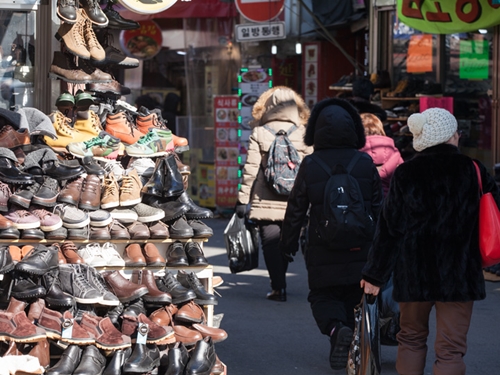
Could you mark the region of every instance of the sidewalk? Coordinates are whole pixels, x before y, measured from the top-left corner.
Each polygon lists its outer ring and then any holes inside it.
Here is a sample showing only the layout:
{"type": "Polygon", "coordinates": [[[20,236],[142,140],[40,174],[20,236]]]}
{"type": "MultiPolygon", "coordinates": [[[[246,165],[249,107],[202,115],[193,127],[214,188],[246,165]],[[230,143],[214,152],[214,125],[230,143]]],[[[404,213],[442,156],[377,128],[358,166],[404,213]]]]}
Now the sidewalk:
{"type": "MultiPolygon", "coordinates": [[[[216,345],[216,351],[219,357],[228,367],[228,375],[247,375],[251,374],[268,375],[318,375],[345,374],[345,370],[334,372],[329,365],[328,357],[330,348],[328,338],[320,333],[312,316],[307,299],[308,292],[306,271],[304,261],[301,255],[297,254],[294,262],[290,264],[287,277],[287,302],[278,302],[266,300],[265,295],[270,289],[268,276],[261,252],[259,256],[259,269],[232,275],[229,270],[223,236],[223,231],[230,219],[213,219],[204,221],[214,229],[214,236],[204,244],[205,254],[214,268],[214,274],[222,276],[224,280],[223,286],[216,288],[222,297],[218,297],[219,304],[215,306],[215,314],[224,314],[220,327],[228,331],[228,339],[216,345]]],[[[498,321],[500,305],[500,284],[486,282],[488,299],[476,303],[469,335],[469,350],[465,358],[468,374],[496,373],[500,368],[500,356],[497,349],[500,342],[500,325],[498,321]]],[[[397,375],[395,364],[397,347],[382,346],[382,375],[397,375]]],[[[434,318],[431,318],[429,349],[425,374],[432,374],[434,329],[434,318]]]]}

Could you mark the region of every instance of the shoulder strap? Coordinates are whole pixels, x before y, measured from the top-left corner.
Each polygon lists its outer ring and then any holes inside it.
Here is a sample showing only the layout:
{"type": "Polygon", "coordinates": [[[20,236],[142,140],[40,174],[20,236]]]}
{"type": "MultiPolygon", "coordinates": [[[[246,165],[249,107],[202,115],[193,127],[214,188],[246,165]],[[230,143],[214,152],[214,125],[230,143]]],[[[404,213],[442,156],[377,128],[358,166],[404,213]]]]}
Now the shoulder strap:
{"type": "Polygon", "coordinates": [[[267,125],[264,125],[262,126],[274,135],[276,135],[276,132],[267,125]]]}
{"type": "MultiPolygon", "coordinates": [[[[292,125],[286,133],[288,137],[293,131],[294,131],[299,128],[294,124],[292,124],[292,125]]],[[[271,128],[267,125],[263,125],[263,127],[269,131],[274,135],[278,134],[271,128]]]]}
{"type": "Polygon", "coordinates": [[[331,168],[316,154],[313,153],[308,156],[317,163],[330,177],[332,175],[331,170],[331,168]]]}
{"type": "Polygon", "coordinates": [[[479,185],[481,195],[483,195],[482,181],[481,176],[480,169],[479,167],[475,161],[473,161],[475,168],[478,179],[478,183],[479,185]]]}
{"type": "Polygon", "coordinates": [[[347,172],[350,174],[355,165],[360,158],[361,156],[361,152],[356,152],[354,156],[351,160],[347,167],[346,168],[347,172]]]}

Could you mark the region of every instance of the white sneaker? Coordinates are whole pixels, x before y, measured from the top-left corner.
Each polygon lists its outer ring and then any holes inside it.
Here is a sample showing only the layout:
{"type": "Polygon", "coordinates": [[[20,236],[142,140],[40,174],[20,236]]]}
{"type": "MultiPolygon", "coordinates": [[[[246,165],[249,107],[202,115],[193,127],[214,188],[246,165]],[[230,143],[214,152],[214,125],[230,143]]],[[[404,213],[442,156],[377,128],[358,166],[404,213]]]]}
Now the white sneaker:
{"type": "Polygon", "coordinates": [[[106,260],[107,266],[120,267],[124,267],[125,263],[124,259],[122,259],[117,250],[115,245],[109,242],[107,242],[102,245],[101,251],[102,249],[102,253],[106,260]]]}
{"type": "Polygon", "coordinates": [[[79,256],[83,258],[84,262],[88,265],[94,267],[104,267],[107,265],[107,261],[103,254],[102,250],[99,243],[91,243],[81,247],[77,252],[79,256]]]}
{"type": "Polygon", "coordinates": [[[150,158],[133,158],[132,157],[131,162],[128,166],[128,169],[135,169],[140,177],[151,177],[154,171],[155,167],[155,162],[150,158]]]}
{"type": "Polygon", "coordinates": [[[103,168],[107,174],[112,171],[117,181],[121,181],[122,179],[123,174],[125,174],[125,170],[122,165],[121,162],[113,161],[115,160],[110,160],[104,164],[103,168]]]}

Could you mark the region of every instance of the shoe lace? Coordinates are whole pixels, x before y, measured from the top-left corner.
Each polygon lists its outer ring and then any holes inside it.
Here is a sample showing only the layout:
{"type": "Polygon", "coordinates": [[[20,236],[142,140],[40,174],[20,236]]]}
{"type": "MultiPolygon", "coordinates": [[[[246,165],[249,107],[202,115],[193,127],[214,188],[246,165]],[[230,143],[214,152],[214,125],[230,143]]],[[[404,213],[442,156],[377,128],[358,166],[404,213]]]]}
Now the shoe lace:
{"type": "Polygon", "coordinates": [[[90,111],[91,117],[91,125],[93,129],[94,130],[99,133],[103,130],[99,117],[94,111],[90,111]]]}
{"type": "MultiPolygon", "coordinates": [[[[89,48],[98,47],[102,47],[97,39],[96,35],[93,30],[91,21],[88,18],[85,22],[85,38],[87,42],[89,48]]],[[[88,1],[91,10],[95,10],[98,5],[98,1],[88,1]]]]}
{"type": "Polygon", "coordinates": [[[127,175],[123,175],[122,185],[120,188],[120,190],[127,193],[131,193],[134,187],[134,180],[131,176],[127,175]]]}
{"type": "Polygon", "coordinates": [[[78,46],[84,46],[86,45],[84,35],[85,30],[84,29],[87,23],[84,19],[79,22],[75,23],[71,29],[75,42],[78,46]]]}
{"type": "Polygon", "coordinates": [[[79,265],[74,265],[75,275],[75,282],[80,288],[81,289],[92,289],[92,287],[88,281],[82,269],[79,265]]]}
{"type": "Polygon", "coordinates": [[[30,211],[32,214],[40,219],[42,219],[46,217],[47,216],[51,216],[52,214],[52,213],[40,207],[41,208],[32,208],[30,211]]]}
{"type": "Polygon", "coordinates": [[[147,134],[141,137],[140,137],[137,143],[143,145],[147,144],[156,139],[158,139],[158,138],[157,134],[153,131],[150,130],[147,134]]]}
{"type": "Polygon", "coordinates": [[[61,0],[61,6],[64,7],[76,7],[76,4],[74,0],[61,0]]]}
{"type": "Polygon", "coordinates": [[[106,142],[106,141],[98,136],[83,142],[86,148],[88,149],[94,146],[99,146],[107,143],[106,142]]]}
{"type": "Polygon", "coordinates": [[[113,178],[105,178],[104,181],[104,196],[112,196],[116,195],[115,192],[116,194],[115,182],[113,178]]]}
{"type": "Polygon", "coordinates": [[[73,137],[74,129],[70,126],[71,120],[62,114],[58,115],[57,120],[56,130],[61,133],[73,137]]]}
{"type": "Polygon", "coordinates": [[[11,195],[11,191],[8,185],[4,183],[0,183],[0,190],[3,194],[2,195],[9,197],[11,195]]]}
{"type": "Polygon", "coordinates": [[[126,119],[127,123],[127,124],[131,130],[131,135],[134,136],[134,129],[138,129],[137,128],[134,122],[131,114],[125,111],[121,113],[123,113],[126,119]]]}

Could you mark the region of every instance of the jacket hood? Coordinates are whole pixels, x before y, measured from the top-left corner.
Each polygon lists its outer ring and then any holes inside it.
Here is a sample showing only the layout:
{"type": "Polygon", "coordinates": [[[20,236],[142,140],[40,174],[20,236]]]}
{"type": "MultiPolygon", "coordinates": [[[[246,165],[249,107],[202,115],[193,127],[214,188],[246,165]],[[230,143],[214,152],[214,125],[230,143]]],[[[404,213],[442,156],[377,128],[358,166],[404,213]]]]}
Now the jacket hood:
{"type": "Polygon", "coordinates": [[[395,146],[394,140],[390,137],[379,135],[370,135],[366,137],[366,143],[364,147],[360,150],[367,153],[372,157],[373,161],[376,165],[380,165],[386,163],[394,154],[399,155],[399,152],[395,146]]]}
{"type": "Polygon", "coordinates": [[[304,143],[309,146],[314,146],[315,150],[319,149],[338,148],[350,148],[361,149],[365,144],[366,140],[361,119],[356,109],[346,100],[335,98],[330,98],[321,101],[315,105],[309,119],[304,138],[304,143]]]}
{"type": "Polygon", "coordinates": [[[299,110],[292,90],[275,90],[265,103],[266,110],[263,114],[258,124],[261,126],[274,121],[289,122],[299,126],[300,123],[299,110]]]}
{"type": "Polygon", "coordinates": [[[30,135],[44,135],[49,137],[53,139],[57,139],[57,135],[54,128],[53,124],[50,118],[38,109],[29,107],[24,107],[19,109],[17,113],[20,115],[20,121],[19,128],[21,129],[25,128],[29,130],[30,135]]]}

